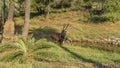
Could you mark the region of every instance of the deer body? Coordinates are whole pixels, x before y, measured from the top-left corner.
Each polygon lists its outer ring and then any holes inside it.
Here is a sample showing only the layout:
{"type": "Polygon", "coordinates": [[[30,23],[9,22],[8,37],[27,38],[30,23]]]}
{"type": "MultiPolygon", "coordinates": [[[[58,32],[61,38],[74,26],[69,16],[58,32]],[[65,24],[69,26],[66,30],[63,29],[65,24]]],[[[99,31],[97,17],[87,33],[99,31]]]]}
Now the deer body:
{"type": "Polygon", "coordinates": [[[52,34],[51,37],[52,41],[56,43],[58,42],[60,33],[54,33],[56,34],[52,34]]]}
{"type": "Polygon", "coordinates": [[[51,37],[54,42],[60,44],[58,45],[62,45],[64,41],[66,41],[67,40],[66,35],[66,30],[69,25],[69,24],[65,25],[64,25],[62,30],[61,33],[52,34],[51,37]]]}

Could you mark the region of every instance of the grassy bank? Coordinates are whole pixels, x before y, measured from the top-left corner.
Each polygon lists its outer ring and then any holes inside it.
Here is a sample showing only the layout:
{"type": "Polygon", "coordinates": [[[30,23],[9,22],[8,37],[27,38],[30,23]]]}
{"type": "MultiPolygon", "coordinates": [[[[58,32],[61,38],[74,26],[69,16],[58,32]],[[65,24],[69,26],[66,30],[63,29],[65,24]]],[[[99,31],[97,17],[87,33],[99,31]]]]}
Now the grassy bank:
{"type": "MultiPolygon", "coordinates": [[[[54,44],[53,43],[51,48],[47,47],[50,45],[38,45],[42,47],[43,47],[38,50],[39,54],[40,55],[36,56],[37,58],[33,59],[35,60],[29,59],[29,62],[21,63],[17,62],[19,61],[13,60],[16,58],[17,59],[21,57],[19,56],[20,57],[14,56],[14,59],[11,61],[13,62],[7,62],[6,65],[2,62],[0,63],[0,67],[3,68],[1,67],[8,68],[8,67],[11,68],[37,68],[35,67],[40,68],[61,68],[68,67],[75,68],[73,67],[78,68],[76,67],[81,68],[102,68],[113,67],[117,67],[119,68],[120,63],[119,59],[120,61],[120,54],[118,53],[107,52],[105,51],[94,49],[81,47],[79,46],[70,46],[66,45],[60,46],[54,44]],[[13,65],[14,63],[14,67],[13,65]]],[[[8,58],[11,59],[13,58],[9,58],[11,56],[7,57],[6,56],[5,62],[6,62],[8,58]]],[[[37,47],[35,45],[33,49],[37,47]]],[[[13,52],[11,51],[5,51],[8,52],[13,52]]],[[[8,54],[7,52],[6,54],[8,54]]],[[[3,61],[5,60],[1,60],[3,61]]]]}

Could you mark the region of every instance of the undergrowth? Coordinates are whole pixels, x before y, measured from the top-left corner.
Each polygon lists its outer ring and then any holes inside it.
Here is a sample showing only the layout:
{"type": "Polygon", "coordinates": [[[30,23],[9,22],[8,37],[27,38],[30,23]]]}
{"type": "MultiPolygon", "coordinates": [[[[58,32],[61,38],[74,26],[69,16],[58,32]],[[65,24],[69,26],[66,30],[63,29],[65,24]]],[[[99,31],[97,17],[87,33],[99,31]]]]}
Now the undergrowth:
{"type": "Polygon", "coordinates": [[[49,42],[45,39],[42,39],[38,41],[34,41],[36,40],[33,38],[31,39],[27,40],[29,41],[24,41],[21,39],[17,42],[13,44],[8,44],[10,43],[6,44],[5,44],[1,46],[0,47],[0,52],[2,53],[6,53],[6,54],[1,56],[0,59],[0,61],[8,61],[6,62],[13,61],[17,61],[21,63],[23,63],[27,61],[37,60],[37,62],[39,57],[39,60],[48,60],[49,61],[50,60],[50,56],[54,56],[54,53],[53,52],[43,51],[41,50],[48,49],[49,49],[53,47],[53,48],[56,47],[56,44],[52,43],[53,42],[49,42]],[[42,57],[42,56],[46,56],[47,57],[42,57]]]}

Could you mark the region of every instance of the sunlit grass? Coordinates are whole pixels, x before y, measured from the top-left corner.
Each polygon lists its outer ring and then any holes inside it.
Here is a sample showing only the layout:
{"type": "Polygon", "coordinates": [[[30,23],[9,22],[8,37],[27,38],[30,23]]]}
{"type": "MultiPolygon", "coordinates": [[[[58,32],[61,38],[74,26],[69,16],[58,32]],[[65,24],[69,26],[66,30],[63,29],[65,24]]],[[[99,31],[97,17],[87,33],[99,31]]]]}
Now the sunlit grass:
{"type": "MultiPolygon", "coordinates": [[[[29,61],[25,62],[25,67],[26,66],[30,64],[32,64],[34,67],[33,68],[38,65],[39,67],[40,65],[44,66],[40,68],[44,68],[45,65],[45,67],[50,65],[49,64],[49,63],[55,62],[60,64],[60,66],[64,66],[66,65],[62,65],[62,63],[69,63],[74,65],[72,66],[82,66],[82,64],[86,67],[82,67],[85,68],[90,67],[88,66],[95,67],[92,65],[96,63],[105,64],[109,64],[107,65],[113,64],[117,66],[120,61],[119,62],[120,58],[120,54],[118,53],[114,53],[100,50],[88,48],[86,48],[78,46],[72,46],[64,45],[61,47],[57,45],[52,45],[53,47],[50,46],[49,48],[49,46],[50,44],[54,44],[53,43],[48,43],[49,45],[41,46],[42,44],[43,45],[45,44],[41,41],[37,42],[41,44],[41,45],[35,45],[33,48],[32,46],[33,50],[32,48],[33,53],[36,53],[32,56],[34,57],[32,58],[31,59],[29,55],[29,59],[29,60],[33,59],[34,61],[29,61]],[[79,64],[77,65],[73,64],[75,63],[79,64]]],[[[18,59],[19,61],[24,59],[24,61],[26,60],[25,58],[27,57],[23,56],[22,55],[23,54],[25,54],[21,52],[21,55],[19,55],[17,54],[20,54],[19,51],[17,51],[18,50],[20,49],[18,49],[15,51],[13,52],[12,50],[11,53],[8,54],[7,52],[7,56],[3,56],[2,60],[0,57],[1,61],[9,61],[10,63],[10,65],[8,62],[7,66],[11,65],[11,61],[12,62],[14,62],[14,61],[16,62],[15,60],[17,60],[18,63],[18,59]]],[[[22,66],[22,64],[17,63],[17,65],[15,66],[20,66],[18,65],[22,66]]],[[[3,64],[1,63],[0,67],[5,65],[4,64],[3,62],[3,64]]],[[[50,66],[54,68],[54,66],[56,65],[53,64],[53,65],[50,66]]],[[[30,55],[31,53],[28,54],[30,55]]],[[[45,43],[47,44],[47,42],[45,43]]]]}
{"type": "MultiPolygon", "coordinates": [[[[81,13],[80,14],[78,10],[78,12],[70,11],[72,12],[68,12],[56,14],[50,14],[50,18],[49,21],[41,20],[42,16],[37,16],[33,18],[31,18],[30,27],[31,31],[32,30],[36,28],[43,28],[47,26],[48,27],[54,28],[60,32],[62,29],[63,25],[69,23],[70,25],[67,30],[68,31],[67,34],[70,38],[74,39],[87,38],[93,39],[100,38],[109,38],[114,36],[115,37],[120,37],[120,30],[119,32],[120,28],[120,23],[118,22],[114,23],[108,22],[104,23],[100,23],[96,24],[88,22],[88,23],[83,22],[78,20],[78,19],[82,19],[84,17],[80,17],[83,16],[81,11],[81,13]]],[[[17,25],[22,25],[24,22],[22,18],[16,18],[15,20],[17,25]]]]}
{"type": "Polygon", "coordinates": [[[80,56],[81,56],[89,60],[92,60],[96,62],[105,63],[115,63],[115,60],[120,60],[120,54],[116,53],[108,52],[100,50],[88,48],[85,48],[77,46],[66,46],[66,49],[67,47],[70,51],[74,52],[80,56]]]}

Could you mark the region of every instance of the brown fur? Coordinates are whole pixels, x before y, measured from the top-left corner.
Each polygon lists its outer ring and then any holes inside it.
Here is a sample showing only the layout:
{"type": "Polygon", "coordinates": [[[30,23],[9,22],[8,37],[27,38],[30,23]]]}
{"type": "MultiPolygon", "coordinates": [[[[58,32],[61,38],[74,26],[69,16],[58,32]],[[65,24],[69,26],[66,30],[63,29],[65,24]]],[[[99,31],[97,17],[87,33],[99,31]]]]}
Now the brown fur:
{"type": "Polygon", "coordinates": [[[58,42],[60,33],[54,33],[56,34],[52,34],[51,37],[52,41],[56,43],[58,42]]]}
{"type": "MultiPolygon", "coordinates": [[[[52,41],[56,43],[60,43],[59,40],[60,33],[55,33],[51,35],[51,37],[52,41]]],[[[71,39],[67,38],[66,37],[64,41],[67,43],[71,43],[73,41],[71,39]]]]}

